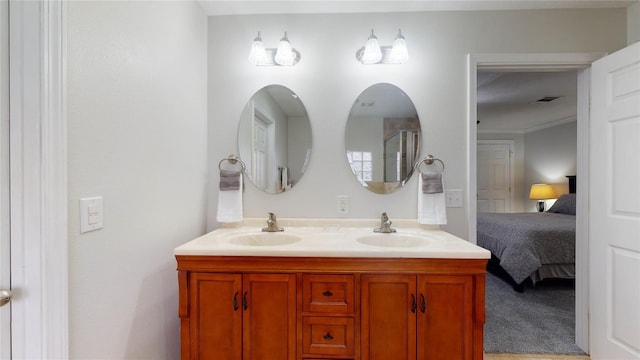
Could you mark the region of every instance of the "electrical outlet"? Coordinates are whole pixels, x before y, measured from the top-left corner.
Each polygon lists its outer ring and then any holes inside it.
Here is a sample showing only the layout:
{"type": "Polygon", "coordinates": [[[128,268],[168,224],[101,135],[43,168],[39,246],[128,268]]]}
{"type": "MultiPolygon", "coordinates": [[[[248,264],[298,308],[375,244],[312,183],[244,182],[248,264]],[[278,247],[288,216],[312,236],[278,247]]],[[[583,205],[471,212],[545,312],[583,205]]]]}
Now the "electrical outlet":
{"type": "Polygon", "coordinates": [[[463,207],[462,189],[453,189],[451,190],[446,190],[446,206],[449,207],[454,208],[459,207],[463,207]]]}
{"type": "Polygon", "coordinates": [[[341,214],[345,214],[349,212],[349,196],[345,195],[338,195],[337,198],[337,212],[341,214]]]}

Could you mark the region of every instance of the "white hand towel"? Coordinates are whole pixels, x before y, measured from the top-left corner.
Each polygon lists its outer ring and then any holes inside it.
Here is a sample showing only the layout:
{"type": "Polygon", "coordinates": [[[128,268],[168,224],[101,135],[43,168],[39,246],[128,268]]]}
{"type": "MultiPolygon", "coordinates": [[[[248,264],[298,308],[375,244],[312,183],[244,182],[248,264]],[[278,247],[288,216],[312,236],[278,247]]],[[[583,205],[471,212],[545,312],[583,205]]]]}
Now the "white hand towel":
{"type": "Polygon", "coordinates": [[[239,222],[243,220],[243,204],[242,200],[243,184],[242,174],[241,172],[239,182],[239,188],[236,190],[223,190],[219,191],[217,213],[217,221],[225,223],[235,222],[239,222]]]}
{"type": "Polygon", "coordinates": [[[420,224],[435,225],[443,225],[447,224],[445,191],[444,186],[444,172],[442,175],[442,192],[438,193],[427,194],[423,193],[423,183],[422,174],[419,173],[418,179],[418,221],[420,224]]]}

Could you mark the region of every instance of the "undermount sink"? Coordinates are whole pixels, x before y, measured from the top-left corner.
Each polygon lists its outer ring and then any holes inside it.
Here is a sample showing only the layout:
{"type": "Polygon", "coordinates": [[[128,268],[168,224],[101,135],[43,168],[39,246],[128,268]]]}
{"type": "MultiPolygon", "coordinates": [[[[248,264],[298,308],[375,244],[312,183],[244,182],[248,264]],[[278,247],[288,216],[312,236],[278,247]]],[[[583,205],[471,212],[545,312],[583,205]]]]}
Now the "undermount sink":
{"type": "Polygon", "coordinates": [[[279,232],[261,232],[259,233],[241,234],[233,236],[229,241],[231,243],[236,245],[253,246],[274,246],[292,244],[300,241],[302,239],[297,236],[279,232]]]}
{"type": "Polygon", "coordinates": [[[402,248],[423,246],[430,242],[425,238],[416,236],[391,233],[389,234],[377,234],[360,237],[356,239],[359,243],[372,246],[385,247],[398,247],[402,248]]]}

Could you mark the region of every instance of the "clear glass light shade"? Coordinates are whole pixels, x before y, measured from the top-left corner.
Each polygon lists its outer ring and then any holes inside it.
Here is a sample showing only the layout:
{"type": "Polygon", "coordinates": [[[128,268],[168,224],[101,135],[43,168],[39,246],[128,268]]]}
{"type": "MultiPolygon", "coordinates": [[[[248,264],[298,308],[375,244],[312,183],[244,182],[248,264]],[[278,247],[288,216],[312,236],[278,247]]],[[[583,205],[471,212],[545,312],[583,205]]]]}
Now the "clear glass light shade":
{"type": "Polygon", "coordinates": [[[255,65],[260,65],[266,63],[267,57],[266,50],[261,38],[259,34],[254,40],[252,44],[251,50],[248,58],[249,62],[255,65]]]}
{"type": "Polygon", "coordinates": [[[392,46],[390,57],[391,62],[398,63],[405,63],[408,59],[408,52],[406,43],[405,39],[400,32],[399,32],[392,46]]]}
{"type": "Polygon", "coordinates": [[[374,36],[372,30],[372,33],[368,39],[365,45],[361,61],[365,64],[374,64],[378,62],[382,59],[382,52],[379,44],[376,37],[374,36]]]}
{"type": "Polygon", "coordinates": [[[294,53],[290,43],[287,38],[286,34],[285,32],[285,36],[280,40],[275,57],[275,62],[280,65],[287,66],[294,65],[296,54],[294,53]]]}

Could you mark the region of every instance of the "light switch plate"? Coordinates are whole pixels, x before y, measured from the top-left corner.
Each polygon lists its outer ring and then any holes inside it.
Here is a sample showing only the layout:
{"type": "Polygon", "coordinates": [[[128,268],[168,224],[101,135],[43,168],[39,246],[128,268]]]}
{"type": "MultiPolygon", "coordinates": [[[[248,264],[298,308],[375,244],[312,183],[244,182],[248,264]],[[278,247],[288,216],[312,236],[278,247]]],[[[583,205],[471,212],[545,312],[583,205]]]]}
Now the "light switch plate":
{"type": "Polygon", "coordinates": [[[347,195],[338,195],[337,198],[337,212],[341,214],[345,214],[349,212],[349,196],[347,195]]]}
{"type": "Polygon", "coordinates": [[[463,203],[462,190],[460,189],[450,189],[452,190],[447,190],[445,191],[446,195],[446,206],[452,208],[456,208],[463,207],[463,203]]]}
{"type": "Polygon", "coordinates": [[[103,201],[102,197],[92,197],[90,198],[84,198],[80,199],[80,232],[83,233],[96,230],[103,228],[103,201]]]}

